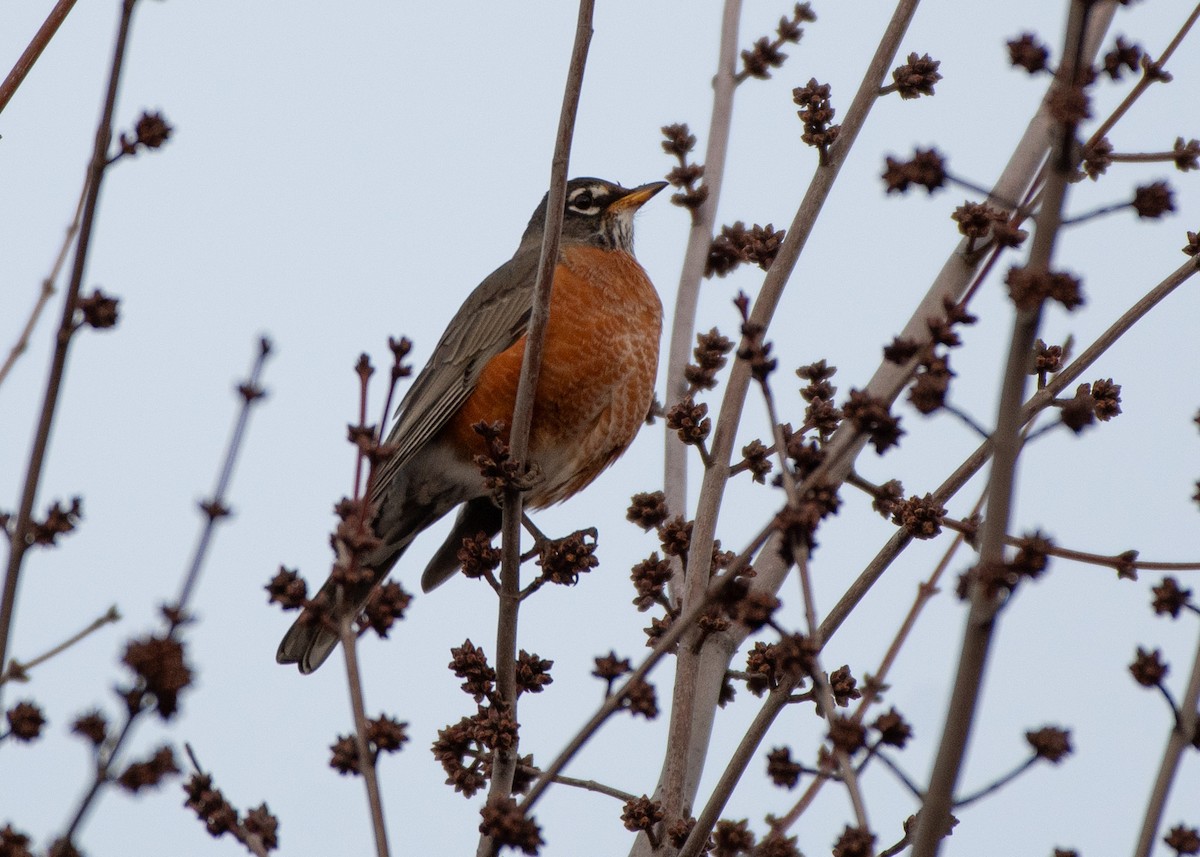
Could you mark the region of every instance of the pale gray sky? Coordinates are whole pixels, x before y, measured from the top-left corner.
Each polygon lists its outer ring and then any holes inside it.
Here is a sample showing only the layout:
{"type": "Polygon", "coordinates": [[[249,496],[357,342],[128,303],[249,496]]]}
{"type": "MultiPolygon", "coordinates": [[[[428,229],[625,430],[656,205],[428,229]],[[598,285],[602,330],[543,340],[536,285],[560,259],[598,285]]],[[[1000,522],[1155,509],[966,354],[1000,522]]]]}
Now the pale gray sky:
{"type": "MultiPolygon", "coordinates": [[[[173,597],[199,525],[194,502],[209,493],[236,404],[232,392],[263,332],[277,345],[231,497],[236,516],[220,531],[194,604],[200,621],[187,636],[199,681],[168,730],[147,722],[135,746],[190,742],[229,799],[244,810],[265,800],[279,817],[285,855],[364,855],[372,848],[361,785],[328,769],[328,745],[352,724],[338,658],[308,678],[274,664],[274,650],[291,617],[265,605],[263,586],[281,562],[323,580],[332,503],[349,490],[353,453],[341,438],[357,407],[353,362],[364,349],[383,362],[387,335],[410,335],[420,363],[467,292],[510,254],[545,187],[575,14],[573,3],[140,3],[117,118],[125,130],[144,109],[161,110],[176,129],[167,148],[117,165],[106,178],[87,282],[122,297],[119,328],[75,341],[39,504],[82,494],[84,525],[57,550],[28,557],[11,652],[22,659],[43,651],[117,602],[126,619],[6,691],[5,701],[36,697],[51,723],[41,744],[0,748],[0,817],[44,842],[62,826],[90,772],[85,747],[65,732],[76,713],[98,704],[111,711],[122,641],[154,627],[157,605],[173,597]]],[[[787,419],[802,413],[790,369],[821,357],[836,365],[839,391],[863,385],[958,238],[948,215],[969,193],[883,198],[882,157],[935,143],[956,173],[990,185],[1036,106],[1045,83],[1009,69],[1003,41],[1029,29],[1058,46],[1065,3],[926,0],[901,48],[943,61],[936,98],[877,105],[801,261],[771,333],[782,366],[775,383],[787,419]]],[[[1003,619],[964,788],[987,784],[1025,756],[1024,730],[1050,723],[1071,727],[1077,754],[964,811],[946,855],[1041,854],[1069,845],[1090,856],[1128,852],[1170,723],[1163,703],[1127,677],[1135,646],[1162,647],[1179,690],[1197,637],[1194,619],[1154,620],[1148,606],[1155,573],[1129,584],[1100,569],[1055,561],[1047,578],[1021,592],[1003,619]]],[[[1170,560],[1196,559],[1197,410],[1200,300],[1192,283],[1173,296],[1086,375],[1121,382],[1125,415],[1078,439],[1055,432],[1023,457],[1016,530],[1040,527],[1068,547],[1170,560]]],[[[99,109],[118,3],[80,3],[0,120],[0,348],[8,350],[48,269],[77,196],[99,109]]],[[[659,149],[659,126],[686,120],[705,143],[720,2],[600,3],[570,169],[632,185],[660,178],[673,164],[659,149]]],[[[601,700],[590,659],[612,649],[634,658],[645,650],[626,570],[658,544],[622,519],[629,494],[661,485],[661,423],[582,496],[537,518],[553,534],[597,524],[601,567],[573,589],[553,589],[530,601],[521,618],[521,646],[556,661],[548,693],[522,699],[523,750],[546,762],[601,700]]],[[[444,664],[467,636],[494,655],[493,599],[484,586],[458,578],[414,605],[389,642],[362,645],[369,708],[409,721],[410,745],[380,767],[394,854],[472,854],[479,803],[451,793],[428,749],[439,728],[473,709],[444,664]]],[[[789,223],[816,160],[800,138],[791,89],[813,77],[832,84],[834,105],[843,116],[891,4],[815,2],[819,18],[773,80],[740,87],[719,222],[789,223]]],[[[1060,264],[1084,276],[1088,305],[1073,315],[1050,311],[1045,337],[1087,342],[1183,260],[1184,231],[1200,228],[1197,178],[1153,163],[1115,167],[1107,181],[1073,186],[1068,208],[1076,212],[1129,196],[1136,184],[1166,177],[1176,189],[1177,216],[1151,224],[1123,212],[1063,236],[1060,264]]],[[[916,738],[898,760],[921,782],[935,750],[965,611],[948,592],[934,600],[897,665],[888,699],[912,721],[916,738]]],[[[173,783],[140,799],[106,794],[80,841],[87,854],[231,854],[236,844],[210,840],[173,783]]],[[[916,545],[889,572],[827,649],[827,664],[871,673],[944,542],[916,545]]],[[[926,420],[904,407],[904,445],[881,460],[868,453],[859,468],[870,479],[901,478],[910,492],[931,491],[977,442],[947,415],[926,420]]],[[[50,348],[56,305],[0,394],[0,507],[15,507],[50,348]]],[[[1112,137],[1119,151],[1164,151],[1177,136],[1200,136],[1193,103],[1200,62],[1194,33],[1169,66],[1179,82],[1152,90],[1112,137]]],[[[997,277],[973,305],[981,320],[954,356],[954,402],[990,424],[1011,313],[997,277]]],[[[537,812],[550,855],[621,854],[630,841],[613,799],[556,787],[537,812]]],[[[667,723],[614,721],[567,772],[641,794],[654,788],[667,723]]],[[[892,530],[849,488],[842,513],[822,530],[814,567],[819,608],[828,609],[892,530]]],[[[638,216],[637,252],[670,309],[689,222],[663,195],[638,216]]],[[[781,501],[744,478],[733,485],[718,535],[737,549],[781,501]]],[[[1114,30],[1158,53],[1174,33],[1188,4],[1157,2],[1120,10],[1114,30]]],[[[864,783],[881,846],[892,843],[915,804],[880,766],[864,783]]],[[[806,854],[824,854],[852,813],[842,791],[829,787],[795,831],[806,854]]],[[[725,813],[763,831],[762,815],[785,812],[796,796],[765,785],[760,757],[725,813]]],[[[698,326],[737,330],[730,297],[758,289],[761,273],[748,269],[705,285],[698,326]]],[[[24,2],[0,10],[0,64],[10,65],[51,4],[24,2]]],[[[703,797],[756,709],[745,691],[719,719],[703,797]]],[[[808,709],[786,712],[762,750],[787,743],[807,761],[824,729],[808,709]]],[[[1196,824],[1200,768],[1188,759],[1166,818],[1196,824]]],[[[791,4],[749,0],[742,20],[742,46],[769,32],[791,4]]],[[[396,570],[408,589],[441,537],[431,532],[396,570]]],[[[763,435],[766,411],[752,393],[744,437],[763,435]]],[[[800,626],[798,587],[787,585],[783,621],[800,626]]],[[[1100,84],[1097,105],[1110,109],[1129,84],[1100,84]]],[[[964,516],[979,489],[973,485],[949,509],[964,516]]],[[[671,684],[665,672],[655,679],[664,708],[671,684]]]]}

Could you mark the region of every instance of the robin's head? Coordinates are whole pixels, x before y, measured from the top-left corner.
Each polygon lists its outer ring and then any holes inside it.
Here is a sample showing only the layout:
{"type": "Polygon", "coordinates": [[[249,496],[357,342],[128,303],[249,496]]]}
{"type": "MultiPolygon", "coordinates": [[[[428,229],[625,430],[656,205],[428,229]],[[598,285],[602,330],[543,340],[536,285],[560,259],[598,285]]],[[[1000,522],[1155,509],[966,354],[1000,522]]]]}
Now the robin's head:
{"type": "MultiPolygon", "coordinates": [[[[567,182],[562,233],[562,243],[583,243],[611,249],[621,249],[632,254],[633,242],[633,216],[641,206],[666,186],[666,182],[653,182],[631,189],[597,178],[576,178],[567,182]]],[[[522,240],[522,245],[541,241],[546,217],[548,193],[533,214],[522,240]]]]}

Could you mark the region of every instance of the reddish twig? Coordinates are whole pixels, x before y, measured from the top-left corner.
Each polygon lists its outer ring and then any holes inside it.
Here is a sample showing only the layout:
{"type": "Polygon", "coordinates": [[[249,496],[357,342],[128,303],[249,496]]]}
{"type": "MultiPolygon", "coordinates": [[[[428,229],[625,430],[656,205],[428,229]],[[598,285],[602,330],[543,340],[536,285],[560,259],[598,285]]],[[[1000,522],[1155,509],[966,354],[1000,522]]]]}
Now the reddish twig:
{"type": "Polygon", "coordinates": [[[102,180],[107,164],[107,150],[112,133],[112,123],[135,0],[123,0],[103,109],[98,125],[86,183],[86,192],[69,285],[64,299],[62,315],[40,415],[28,464],[17,519],[12,535],[3,592],[0,598],[0,663],[5,663],[22,562],[29,546],[28,535],[66,364],[69,348],[75,329],[75,312],[86,265],[102,180]]]}
{"type": "Polygon", "coordinates": [[[3,111],[21,84],[75,4],[76,0],[59,0],[56,4],[0,86],[0,113],[3,111]]]}

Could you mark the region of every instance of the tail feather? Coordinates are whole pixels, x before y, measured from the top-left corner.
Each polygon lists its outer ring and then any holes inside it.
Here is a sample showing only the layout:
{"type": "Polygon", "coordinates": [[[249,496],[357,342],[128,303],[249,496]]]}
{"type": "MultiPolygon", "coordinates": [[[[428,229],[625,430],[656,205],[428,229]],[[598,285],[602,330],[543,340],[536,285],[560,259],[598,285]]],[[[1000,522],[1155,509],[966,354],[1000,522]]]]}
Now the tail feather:
{"type": "Polygon", "coordinates": [[[456,573],[462,567],[458,555],[464,538],[471,538],[483,531],[490,539],[501,530],[502,512],[489,497],[481,497],[469,501],[462,506],[451,531],[424,571],[421,579],[422,591],[428,592],[440,585],[456,573]]]}

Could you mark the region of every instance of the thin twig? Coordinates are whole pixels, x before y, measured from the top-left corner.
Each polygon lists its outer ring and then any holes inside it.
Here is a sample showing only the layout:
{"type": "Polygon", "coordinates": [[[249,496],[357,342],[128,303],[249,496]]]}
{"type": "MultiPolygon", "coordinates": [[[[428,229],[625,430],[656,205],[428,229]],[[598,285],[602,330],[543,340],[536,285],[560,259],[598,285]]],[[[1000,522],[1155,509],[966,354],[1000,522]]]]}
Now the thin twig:
{"type": "Polygon", "coordinates": [[[56,4],[0,86],[0,112],[1,114],[21,84],[75,4],[76,0],[59,0],[56,4]]]}
{"type": "MultiPolygon", "coordinates": [[[[140,717],[154,708],[145,704],[146,689],[144,680],[140,679],[126,698],[126,717],[119,732],[107,741],[97,754],[94,777],[87,791],[81,799],[61,840],[71,844],[102,789],[112,782],[111,773],[126,742],[140,717]]],[[[181,600],[163,610],[167,620],[166,637],[174,640],[189,620],[188,600],[195,587],[196,579],[211,542],[211,532],[217,521],[227,517],[207,511],[202,535],[195,546],[181,590],[181,600]]],[[[248,411],[261,399],[262,395],[247,395],[247,390],[258,390],[263,366],[270,350],[268,341],[262,339],[248,380],[239,386],[241,403],[235,425],[244,428],[248,411]]],[[[218,490],[212,501],[205,504],[209,509],[225,509],[230,474],[244,439],[244,430],[235,430],[231,434],[222,462],[221,472],[224,476],[218,479],[218,490]]],[[[131,7],[136,0],[126,0],[126,8],[131,7]]]]}
{"type": "Polygon", "coordinates": [[[1160,825],[1164,809],[1182,757],[1195,739],[1200,723],[1198,719],[1198,706],[1200,702],[1200,644],[1198,644],[1189,679],[1166,745],[1155,782],[1150,792],[1134,857],[1149,857],[1160,825]]]}
{"type": "Polygon", "coordinates": [[[389,850],[380,789],[377,775],[376,760],[371,748],[367,733],[368,728],[362,684],[357,658],[357,638],[353,626],[356,616],[355,611],[346,611],[338,624],[344,656],[353,717],[355,726],[356,770],[363,778],[371,815],[376,857],[389,857],[389,850]]]}
{"type": "Polygon", "coordinates": [[[76,328],[74,322],[76,307],[85,271],[102,180],[106,167],[107,150],[112,133],[112,124],[135,0],[123,0],[102,114],[98,124],[86,184],[87,188],[68,289],[64,297],[62,314],[42,406],[26,472],[20,505],[12,535],[3,592],[0,598],[0,664],[5,663],[22,563],[30,543],[28,536],[67,359],[69,346],[76,328]]]}
{"type": "MultiPolygon", "coordinates": [[[[269,852],[260,834],[248,831],[245,824],[240,820],[229,829],[229,833],[256,857],[269,857],[269,852]]],[[[202,777],[208,777],[211,781],[211,774],[207,774],[199,762],[196,754],[191,744],[185,742],[184,746],[185,752],[196,774],[202,777]]]]}
{"type": "MultiPolygon", "coordinates": [[[[861,723],[865,718],[867,710],[877,699],[876,689],[884,685],[892,667],[925,606],[938,591],[937,586],[958,551],[965,542],[961,532],[957,534],[927,579],[918,584],[917,593],[907,614],[880,663],[879,667],[871,674],[873,680],[864,687],[863,695],[851,717],[856,722],[861,723]]],[[[793,826],[814,799],[825,783],[819,779],[813,781],[790,811],[776,820],[773,826],[774,831],[784,832],[793,826]]],[[[983,499],[982,495],[975,503],[975,513],[982,507],[983,499]]]]}
{"type": "Polygon", "coordinates": [[[963,797],[955,799],[953,805],[955,809],[967,806],[995,792],[1015,779],[1035,764],[1039,758],[1035,753],[1012,770],[988,785],[963,797]]]}
{"type": "Polygon", "coordinates": [[[38,297],[27,321],[0,370],[0,384],[2,384],[21,355],[27,350],[30,339],[44,309],[55,292],[55,284],[67,257],[73,240],[77,234],[87,193],[87,176],[80,193],[72,220],[65,232],[64,238],[50,272],[42,282],[38,297]]]}
{"type": "Polygon", "coordinates": [[[272,351],[269,339],[261,337],[258,344],[258,351],[248,380],[237,387],[243,401],[243,406],[239,411],[226,448],[227,452],[216,481],[212,499],[200,504],[207,516],[192,556],[192,560],[181,586],[176,605],[182,611],[189,603],[218,521],[229,514],[226,500],[238,454],[242,447],[248,424],[252,404],[264,395],[261,385],[261,379],[266,360],[272,351]]]}
{"type": "MultiPolygon", "coordinates": [[[[1084,146],[1085,151],[1089,150],[1105,136],[1120,120],[1147,89],[1154,83],[1163,79],[1158,75],[1152,75],[1144,72],[1132,89],[1117,107],[1094,131],[1084,146]]],[[[1161,71],[1187,34],[1200,17],[1200,4],[1199,2],[1155,62],[1156,67],[1161,71]]]]}
{"type": "Polygon", "coordinates": [[[25,681],[29,671],[71,647],[106,625],[114,623],[122,619],[117,607],[113,605],[102,615],[74,635],[43,653],[25,662],[19,662],[15,659],[11,660],[8,666],[0,676],[0,685],[12,680],[19,681],[25,681]]]}

